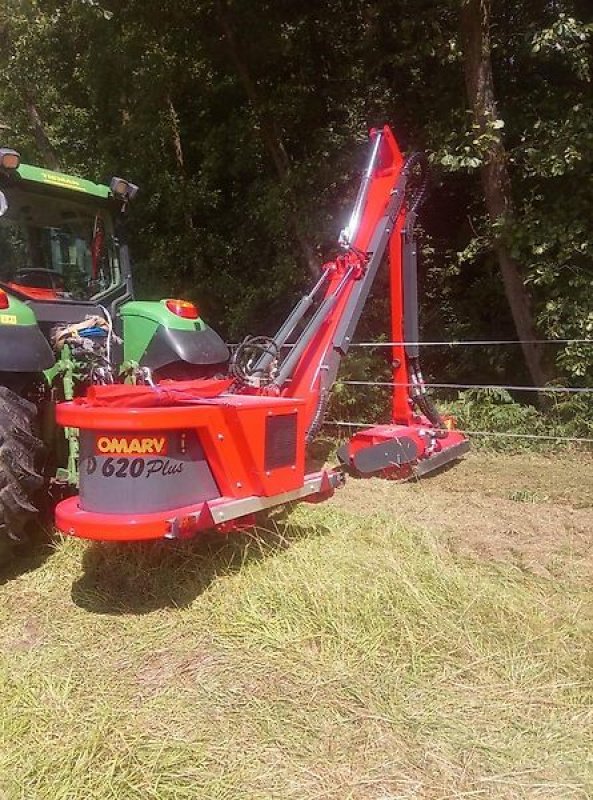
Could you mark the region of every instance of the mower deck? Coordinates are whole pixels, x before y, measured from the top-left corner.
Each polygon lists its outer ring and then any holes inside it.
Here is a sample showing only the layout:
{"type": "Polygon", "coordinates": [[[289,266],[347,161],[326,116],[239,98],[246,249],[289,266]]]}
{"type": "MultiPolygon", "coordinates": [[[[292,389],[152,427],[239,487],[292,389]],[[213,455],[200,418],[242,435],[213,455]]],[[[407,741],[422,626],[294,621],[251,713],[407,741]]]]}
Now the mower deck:
{"type": "Polygon", "coordinates": [[[361,476],[366,476],[380,474],[387,478],[394,476],[402,479],[426,475],[460,458],[469,451],[469,442],[462,434],[454,430],[440,432],[437,437],[433,428],[425,419],[408,425],[378,425],[358,432],[344,445],[338,451],[339,461],[345,468],[361,476]]]}

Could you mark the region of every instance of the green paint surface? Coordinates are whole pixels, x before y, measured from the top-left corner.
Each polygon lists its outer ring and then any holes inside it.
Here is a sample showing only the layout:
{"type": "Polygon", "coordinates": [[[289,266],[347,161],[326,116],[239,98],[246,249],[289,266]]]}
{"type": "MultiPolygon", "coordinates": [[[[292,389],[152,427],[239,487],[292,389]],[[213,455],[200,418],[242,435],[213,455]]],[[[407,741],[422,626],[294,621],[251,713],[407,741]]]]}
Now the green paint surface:
{"type": "Polygon", "coordinates": [[[111,194],[109,187],[105,185],[95,183],[91,181],[63,173],[57,172],[26,164],[21,164],[17,171],[21,178],[25,180],[40,183],[58,188],[81,192],[105,199],[109,198],[111,194]]]}
{"type": "Polygon", "coordinates": [[[0,310],[0,326],[4,327],[19,326],[31,326],[37,324],[36,316],[30,307],[20,300],[11,295],[9,291],[7,291],[9,302],[8,308],[0,310]]]}
{"type": "Polygon", "coordinates": [[[202,319],[192,320],[186,319],[174,314],[166,307],[165,299],[158,302],[150,301],[132,301],[123,305],[120,312],[123,322],[124,344],[124,360],[129,361],[140,361],[157,329],[161,326],[170,329],[185,331],[201,331],[206,327],[202,319]]]}

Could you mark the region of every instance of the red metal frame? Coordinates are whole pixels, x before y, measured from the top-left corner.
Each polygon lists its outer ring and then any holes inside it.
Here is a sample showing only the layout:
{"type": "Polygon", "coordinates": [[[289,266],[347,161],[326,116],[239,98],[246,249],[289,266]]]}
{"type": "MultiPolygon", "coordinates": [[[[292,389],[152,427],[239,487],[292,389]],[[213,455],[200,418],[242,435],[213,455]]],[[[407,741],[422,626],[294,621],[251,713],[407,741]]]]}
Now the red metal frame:
{"type": "MultiPolygon", "coordinates": [[[[127,435],[157,430],[167,433],[182,430],[195,431],[220,492],[220,497],[180,508],[170,508],[151,513],[119,514],[90,512],[83,509],[77,496],[60,503],[56,510],[56,521],[59,528],[67,533],[93,539],[114,540],[161,538],[172,532],[171,519],[196,517],[185,527],[193,532],[216,525],[216,511],[231,501],[245,500],[252,497],[271,498],[301,489],[305,482],[304,413],[302,400],[225,394],[211,400],[194,397],[195,405],[145,408],[99,406],[73,402],[60,404],[57,409],[57,420],[60,425],[97,432],[97,437],[121,434],[124,430],[127,435]],[[290,464],[273,469],[265,469],[264,449],[266,424],[269,417],[296,414],[296,440],[303,445],[295,448],[295,458],[290,464]]],[[[321,490],[326,494],[330,488],[322,481],[321,490]]],[[[114,395],[117,403],[122,397],[117,391],[114,395]]],[[[102,396],[107,399],[111,395],[107,389],[102,396]]],[[[151,490],[145,483],[142,490],[151,490]]]]}
{"type": "Polygon", "coordinates": [[[394,384],[392,394],[392,420],[401,425],[410,425],[413,421],[413,414],[409,390],[410,378],[404,342],[405,337],[403,323],[404,318],[402,272],[402,239],[405,220],[401,218],[390,240],[389,249],[391,322],[392,350],[392,380],[394,384]]]}
{"type": "MultiPolygon", "coordinates": [[[[325,299],[339,293],[339,297],[324,325],[310,343],[302,357],[289,385],[282,391],[282,396],[303,398],[305,402],[307,425],[311,425],[318,403],[320,389],[321,369],[331,348],[336,331],[344,315],[344,311],[356,283],[364,274],[368,260],[368,252],[372,237],[384,214],[404,165],[403,156],[389,126],[384,126],[380,131],[381,137],[378,159],[378,167],[373,173],[359,227],[349,251],[324,264],[322,268],[331,275],[326,287],[325,299]]],[[[390,259],[392,279],[392,315],[394,327],[401,326],[403,315],[401,289],[401,232],[405,223],[406,209],[403,205],[390,240],[390,259]]],[[[394,394],[394,400],[399,410],[408,407],[408,391],[404,388],[394,394]]],[[[409,383],[406,360],[403,356],[397,372],[397,380],[403,384],[409,383]]],[[[371,132],[371,141],[380,133],[374,128],[371,132]]],[[[402,331],[397,341],[402,341],[402,331]]]]}

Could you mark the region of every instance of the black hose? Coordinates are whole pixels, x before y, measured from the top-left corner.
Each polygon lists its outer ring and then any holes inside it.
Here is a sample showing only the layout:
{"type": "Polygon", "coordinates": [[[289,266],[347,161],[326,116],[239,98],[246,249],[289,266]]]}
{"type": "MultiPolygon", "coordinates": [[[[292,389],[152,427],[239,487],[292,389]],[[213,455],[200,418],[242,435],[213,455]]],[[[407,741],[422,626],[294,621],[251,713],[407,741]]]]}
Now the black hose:
{"type": "MultiPolygon", "coordinates": [[[[269,354],[273,356],[273,360],[277,360],[279,353],[279,348],[275,340],[269,337],[261,336],[247,336],[237,347],[232,355],[229,366],[229,371],[232,377],[241,384],[246,383],[260,371],[253,368],[260,356],[269,354]]],[[[258,377],[265,379],[263,374],[258,377]]],[[[268,380],[270,376],[266,376],[268,380]]]]}
{"type": "Polygon", "coordinates": [[[329,398],[329,392],[323,388],[320,393],[318,401],[312,421],[310,426],[306,433],[306,444],[309,445],[317,435],[324,422],[327,405],[329,398]]]}
{"type": "Polygon", "coordinates": [[[408,213],[412,215],[416,215],[419,209],[426,199],[428,192],[429,179],[428,162],[425,154],[420,152],[413,152],[407,159],[404,166],[403,171],[409,179],[414,167],[420,166],[421,170],[421,180],[419,185],[414,191],[409,201],[408,209],[408,213]]]}
{"type": "Polygon", "coordinates": [[[413,358],[410,363],[414,380],[414,388],[417,390],[412,393],[412,399],[414,403],[435,428],[435,434],[437,438],[446,438],[447,432],[444,421],[436,407],[426,392],[420,372],[419,358],[413,358]]]}

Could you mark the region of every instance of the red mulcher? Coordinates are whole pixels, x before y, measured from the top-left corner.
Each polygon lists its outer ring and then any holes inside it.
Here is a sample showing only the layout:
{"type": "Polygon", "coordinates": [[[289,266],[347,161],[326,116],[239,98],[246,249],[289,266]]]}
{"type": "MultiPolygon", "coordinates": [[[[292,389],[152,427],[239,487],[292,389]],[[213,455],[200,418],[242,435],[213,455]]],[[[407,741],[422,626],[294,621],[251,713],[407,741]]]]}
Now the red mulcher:
{"type": "Polygon", "coordinates": [[[302,298],[274,337],[248,337],[234,350],[228,379],[168,382],[153,386],[94,386],[83,399],[58,406],[58,423],[80,429],[80,495],[62,501],[56,508],[57,527],[66,533],[88,539],[116,541],[190,537],[205,529],[233,530],[250,523],[255,512],[295,500],[326,500],[343,481],[344,469],[363,475],[377,474],[400,477],[425,474],[463,455],[470,446],[462,434],[450,429],[427,397],[419,365],[415,225],[417,211],[424,194],[424,184],[410,194],[409,184],[424,161],[416,154],[404,160],[390,128],[371,131],[371,152],[349,224],[340,237],[341,255],[323,266],[320,279],[310,293],[302,298]],[[338,453],[343,468],[305,474],[305,449],[321,426],[327,401],[342,358],[348,350],[374,279],[387,251],[390,265],[393,354],[392,424],[376,426],[356,434],[338,453]],[[286,345],[298,329],[294,343],[286,345]]]}

